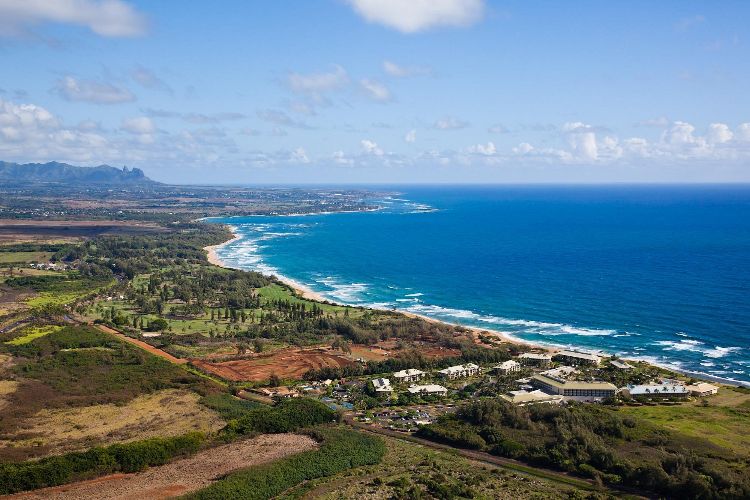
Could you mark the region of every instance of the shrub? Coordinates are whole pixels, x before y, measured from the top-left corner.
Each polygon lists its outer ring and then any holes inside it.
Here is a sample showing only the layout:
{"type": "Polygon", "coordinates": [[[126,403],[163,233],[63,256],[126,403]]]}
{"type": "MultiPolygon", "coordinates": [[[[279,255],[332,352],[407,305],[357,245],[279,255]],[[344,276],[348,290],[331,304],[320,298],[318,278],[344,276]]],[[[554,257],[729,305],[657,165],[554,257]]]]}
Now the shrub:
{"type": "Polygon", "coordinates": [[[379,463],[386,451],[385,445],[380,438],[341,428],[320,429],[311,433],[313,437],[323,442],[318,450],[305,452],[268,464],[239,471],[231,474],[224,479],[187,497],[189,499],[265,499],[274,497],[294,486],[313,479],[330,476],[352,468],[379,463]]]}
{"type": "Polygon", "coordinates": [[[175,456],[194,453],[199,449],[204,440],[204,435],[200,433],[191,433],[181,436],[166,438],[154,438],[142,441],[94,448],[84,452],[75,452],[34,461],[0,464],[0,495],[64,484],[74,481],[114,472],[135,472],[151,466],[164,464],[175,456]]]}

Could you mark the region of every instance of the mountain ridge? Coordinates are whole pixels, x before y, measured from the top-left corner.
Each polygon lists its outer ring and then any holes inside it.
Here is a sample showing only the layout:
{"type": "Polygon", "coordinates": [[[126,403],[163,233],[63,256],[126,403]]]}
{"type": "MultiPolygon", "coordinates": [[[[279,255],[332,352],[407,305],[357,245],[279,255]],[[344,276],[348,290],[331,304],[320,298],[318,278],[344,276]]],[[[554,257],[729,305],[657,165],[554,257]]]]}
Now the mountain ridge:
{"type": "Polygon", "coordinates": [[[141,169],[137,168],[128,169],[125,165],[122,169],[104,164],[92,167],[76,166],[61,162],[31,163],[21,164],[12,162],[0,161],[0,181],[68,183],[129,185],[134,184],[157,184],[157,182],[147,177],[141,169]]]}

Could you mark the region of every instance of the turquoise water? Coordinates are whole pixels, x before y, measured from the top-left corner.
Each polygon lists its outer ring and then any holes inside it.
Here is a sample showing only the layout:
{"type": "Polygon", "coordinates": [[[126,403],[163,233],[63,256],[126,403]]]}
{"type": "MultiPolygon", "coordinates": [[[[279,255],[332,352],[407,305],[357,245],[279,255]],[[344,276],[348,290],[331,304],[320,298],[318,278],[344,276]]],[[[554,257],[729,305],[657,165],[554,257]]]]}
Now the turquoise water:
{"type": "Polygon", "coordinates": [[[529,341],[597,350],[727,379],[750,382],[750,186],[649,187],[399,187],[399,195],[377,199],[383,209],[375,212],[300,216],[214,219],[231,224],[242,238],[219,249],[219,257],[229,266],[289,277],[339,303],[406,310],[451,322],[501,331],[529,341]]]}

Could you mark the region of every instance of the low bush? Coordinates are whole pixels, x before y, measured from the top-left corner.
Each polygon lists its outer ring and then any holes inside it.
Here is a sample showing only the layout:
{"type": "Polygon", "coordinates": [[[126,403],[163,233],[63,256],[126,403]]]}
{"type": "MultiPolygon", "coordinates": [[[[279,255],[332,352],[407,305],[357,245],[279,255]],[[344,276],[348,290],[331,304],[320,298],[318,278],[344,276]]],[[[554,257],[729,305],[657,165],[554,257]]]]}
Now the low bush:
{"type": "Polygon", "coordinates": [[[194,453],[199,449],[205,438],[202,433],[190,433],[185,435],[168,438],[156,438],[105,447],[97,447],[84,452],[75,452],[29,462],[0,464],[0,495],[64,484],[105,474],[116,472],[134,472],[142,470],[150,466],[161,465],[178,456],[194,453]]]}
{"type": "Polygon", "coordinates": [[[218,482],[187,497],[191,499],[265,499],[274,497],[294,486],[313,479],[330,476],[352,468],[379,463],[386,452],[386,446],[380,438],[341,428],[327,428],[311,432],[312,436],[321,442],[320,449],[304,452],[272,463],[235,472],[218,482]]]}
{"type": "Polygon", "coordinates": [[[230,422],[227,427],[228,431],[240,434],[263,433],[278,433],[291,432],[301,428],[335,421],[336,413],[323,403],[312,399],[301,398],[282,401],[274,407],[259,407],[248,412],[243,416],[230,422]]]}

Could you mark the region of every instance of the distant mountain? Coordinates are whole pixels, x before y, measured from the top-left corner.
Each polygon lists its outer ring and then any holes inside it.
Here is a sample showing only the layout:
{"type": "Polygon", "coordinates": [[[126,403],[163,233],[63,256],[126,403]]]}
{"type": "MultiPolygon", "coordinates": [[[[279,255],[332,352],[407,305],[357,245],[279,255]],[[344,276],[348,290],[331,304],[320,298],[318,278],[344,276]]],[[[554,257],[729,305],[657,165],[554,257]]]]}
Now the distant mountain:
{"type": "Polygon", "coordinates": [[[94,167],[81,167],[57,162],[20,164],[16,163],[0,161],[0,181],[7,182],[52,182],[56,183],[97,184],[129,185],[136,184],[155,184],[156,182],[146,177],[142,170],[135,168],[129,169],[125,166],[121,169],[107,165],[102,165],[94,167]]]}

